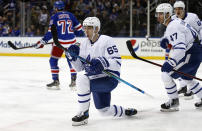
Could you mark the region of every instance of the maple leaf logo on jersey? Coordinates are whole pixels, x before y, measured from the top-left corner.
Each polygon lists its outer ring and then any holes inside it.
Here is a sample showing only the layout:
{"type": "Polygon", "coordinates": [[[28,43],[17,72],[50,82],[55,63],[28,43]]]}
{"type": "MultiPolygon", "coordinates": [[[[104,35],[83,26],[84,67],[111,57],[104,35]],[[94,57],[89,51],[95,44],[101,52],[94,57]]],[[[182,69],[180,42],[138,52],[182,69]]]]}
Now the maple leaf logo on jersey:
{"type": "Polygon", "coordinates": [[[130,40],[133,47],[134,52],[135,52],[139,49],[139,45],[136,46],[136,40],[132,39],[134,40],[130,40]],[[135,47],[135,48],[134,49],[134,47],[135,47]]]}

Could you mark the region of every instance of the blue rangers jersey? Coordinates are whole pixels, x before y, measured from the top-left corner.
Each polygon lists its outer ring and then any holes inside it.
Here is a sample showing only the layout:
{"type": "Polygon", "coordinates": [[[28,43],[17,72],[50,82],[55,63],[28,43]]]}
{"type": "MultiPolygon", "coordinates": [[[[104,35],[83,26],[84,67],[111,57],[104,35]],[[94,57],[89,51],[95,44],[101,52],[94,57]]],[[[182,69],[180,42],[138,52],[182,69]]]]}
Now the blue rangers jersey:
{"type": "Polygon", "coordinates": [[[52,24],[56,25],[57,29],[58,37],[59,42],[65,47],[69,47],[69,44],[74,44],[76,42],[76,38],[74,37],[78,36],[83,33],[82,28],[82,26],[78,21],[75,16],[71,13],[66,11],[61,11],[63,12],[58,12],[54,15],[52,16],[49,24],[49,28],[48,31],[42,39],[47,42],[48,41],[52,38],[51,30],[51,26],[52,24]]]}
{"type": "MultiPolygon", "coordinates": [[[[117,76],[120,76],[121,60],[121,58],[115,43],[112,39],[111,37],[104,35],[100,35],[97,41],[93,43],[87,38],[86,38],[81,42],[80,47],[80,51],[79,55],[89,61],[90,61],[95,58],[102,57],[104,62],[101,63],[106,63],[105,68],[105,70],[117,76]]],[[[72,64],[75,69],[79,72],[80,71],[85,70],[85,68],[86,64],[77,59],[76,61],[72,61],[72,64]]],[[[88,75],[89,79],[94,79],[104,77],[108,76],[104,73],[98,74],[88,74],[88,71],[87,73],[87,77],[88,75]]]]}

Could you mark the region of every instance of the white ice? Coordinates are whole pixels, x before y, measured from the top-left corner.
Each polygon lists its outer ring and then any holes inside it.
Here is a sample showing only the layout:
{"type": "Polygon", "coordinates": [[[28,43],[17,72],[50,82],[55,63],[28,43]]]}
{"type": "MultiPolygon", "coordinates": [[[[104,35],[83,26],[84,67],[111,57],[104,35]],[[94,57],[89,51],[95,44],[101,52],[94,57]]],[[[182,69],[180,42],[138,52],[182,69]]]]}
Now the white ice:
{"type": "MultiPolygon", "coordinates": [[[[71,119],[77,112],[77,103],[76,92],[71,91],[68,85],[70,82],[70,74],[66,60],[63,58],[59,61],[61,90],[47,90],[45,85],[52,81],[49,66],[49,58],[21,57],[0,57],[0,131],[191,131],[202,131],[202,110],[195,109],[194,104],[198,100],[196,97],[192,100],[184,100],[181,96],[180,101],[180,111],[165,113],[160,112],[160,104],[167,101],[167,97],[166,92],[161,81],[160,68],[150,64],[137,60],[122,60],[122,67],[121,78],[129,82],[135,86],[145,91],[156,98],[152,99],[125,84],[121,83],[119,85],[112,93],[112,99],[111,103],[127,107],[134,107],[139,111],[136,116],[128,118],[114,118],[101,116],[96,110],[94,106],[93,99],[91,102],[89,124],[87,125],[79,127],[72,127],[71,119]]],[[[198,77],[202,77],[202,65],[197,74],[198,77]]],[[[162,64],[163,61],[153,61],[162,64]]]]}

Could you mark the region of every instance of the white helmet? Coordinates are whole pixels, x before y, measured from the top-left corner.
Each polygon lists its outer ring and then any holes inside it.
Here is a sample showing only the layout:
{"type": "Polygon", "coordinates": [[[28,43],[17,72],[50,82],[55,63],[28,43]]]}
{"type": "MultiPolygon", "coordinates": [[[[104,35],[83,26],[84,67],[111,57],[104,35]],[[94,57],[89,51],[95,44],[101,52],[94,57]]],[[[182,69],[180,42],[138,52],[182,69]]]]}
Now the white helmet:
{"type": "Polygon", "coordinates": [[[95,27],[93,28],[98,27],[98,32],[100,29],[100,25],[101,27],[100,20],[96,17],[87,17],[83,22],[83,26],[91,26],[95,27]]]}
{"type": "Polygon", "coordinates": [[[156,13],[161,12],[165,13],[163,14],[166,15],[164,14],[169,13],[170,17],[173,13],[173,9],[172,6],[168,3],[161,3],[163,4],[159,4],[156,9],[156,13]]]}
{"type": "Polygon", "coordinates": [[[183,1],[177,1],[175,2],[173,7],[175,8],[180,7],[184,9],[185,9],[185,5],[183,1]]]}

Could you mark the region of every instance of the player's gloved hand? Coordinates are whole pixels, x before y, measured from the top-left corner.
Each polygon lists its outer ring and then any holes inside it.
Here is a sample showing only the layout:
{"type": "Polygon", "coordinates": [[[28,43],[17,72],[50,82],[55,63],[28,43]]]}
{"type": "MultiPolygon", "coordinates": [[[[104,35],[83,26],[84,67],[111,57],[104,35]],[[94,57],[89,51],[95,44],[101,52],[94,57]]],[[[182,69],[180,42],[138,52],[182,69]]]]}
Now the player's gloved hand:
{"type": "Polygon", "coordinates": [[[99,60],[101,59],[95,58],[97,59],[92,59],[91,62],[91,64],[89,68],[89,72],[93,74],[98,74],[102,73],[102,72],[104,69],[104,67],[101,61],[99,60]]]}
{"type": "Polygon", "coordinates": [[[170,49],[173,47],[171,46],[173,45],[169,44],[169,40],[166,38],[162,38],[160,41],[160,46],[164,49],[168,49],[166,48],[170,49]]]}
{"type": "Polygon", "coordinates": [[[68,49],[67,53],[66,53],[70,61],[76,61],[77,59],[78,54],[79,56],[80,49],[78,45],[74,44],[72,45],[68,48],[68,49]]]}
{"type": "Polygon", "coordinates": [[[36,46],[34,47],[37,49],[45,47],[44,46],[44,44],[48,43],[46,42],[42,39],[39,41],[38,41],[36,46]]]}
{"type": "Polygon", "coordinates": [[[174,66],[173,63],[172,65],[170,61],[166,61],[163,65],[161,69],[162,72],[169,72],[173,70],[174,66]]]}

